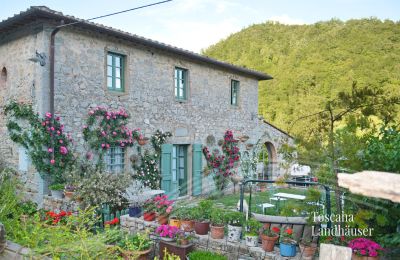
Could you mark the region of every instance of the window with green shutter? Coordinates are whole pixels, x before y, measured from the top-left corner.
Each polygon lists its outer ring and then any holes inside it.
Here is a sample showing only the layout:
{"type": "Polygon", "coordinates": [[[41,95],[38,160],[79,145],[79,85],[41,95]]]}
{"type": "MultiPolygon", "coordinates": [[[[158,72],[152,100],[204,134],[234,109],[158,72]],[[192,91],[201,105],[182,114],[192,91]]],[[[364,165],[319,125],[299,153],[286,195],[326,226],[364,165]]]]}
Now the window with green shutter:
{"type": "Polygon", "coordinates": [[[124,172],[125,162],[125,149],[121,147],[117,146],[113,146],[108,149],[106,154],[105,156],[105,160],[106,170],[111,173],[122,173],[124,172]]]}
{"type": "Polygon", "coordinates": [[[240,82],[236,80],[231,80],[231,105],[236,106],[238,106],[239,100],[239,88],[240,82]]]}
{"type": "Polygon", "coordinates": [[[188,80],[188,70],[182,68],[176,67],[175,70],[175,74],[174,78],[175,84],[175,91],[174,89],[175,94],[175,98],[178,100],[187,100],[188,80]]]}
{"type": "Polygon", "coordinates": [[[125,56],[118,54],[110,52],[108,52],[107,55],[107,86],[109,90],[114,91],[123,92],[124,90],[124,72],[125,56]]]}
{"type": "Polygon", "coordinates": [[[192,163],[192,194],[193,196],[197,196],[202,194],[202,177],[203,179],[202,170],[202,155],[203,157],[202,150],[202,145],[200,144],[193,144],[192,163]]]}

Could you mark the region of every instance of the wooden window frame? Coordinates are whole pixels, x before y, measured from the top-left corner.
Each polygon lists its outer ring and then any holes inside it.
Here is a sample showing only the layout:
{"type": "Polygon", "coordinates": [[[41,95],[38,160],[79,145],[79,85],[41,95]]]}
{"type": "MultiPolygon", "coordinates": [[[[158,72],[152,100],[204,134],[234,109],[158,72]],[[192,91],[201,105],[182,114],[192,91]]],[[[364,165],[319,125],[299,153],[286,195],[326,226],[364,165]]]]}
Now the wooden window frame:
{"type": "Polygon", "coordinates": [[[182,102],[183,101],[187,101],[188,99],[188,81],[189,75],[188,77],[189,72],[188,69],[187,69],[180,67],[175,67],[174,70],[174,94],[175,100],[182,102]],[[180,90],[178,82],[178,81],[183,80],[183,86],[182,90],[183,92],[183,96],[180,95],[180,90]],[[178,77],[177,71],[182,71],[182,79],[178,77]]]}
{"type": "Polygon", "coordinates": [[[106,58],[106,86],[109,91],[116,92],[125,92],[125,79],[126,55],[110,51],[107,51],[106,58]],[[120,68],[120,76],[119,78],[121,82],[120,83],[121,88],[116,88],[116,70],[120,68]],[[116,58],[120,58],[120,67],[117,67],[115,62],[116,58]],[[109,56],[111,56],[112,60],[111,65],[109,65],[108,60],[109,56]],[[109,76],[108,70],[109,66],[111,69],[111,76],[109,76]],[[111,87],[109,86],[108,81],[109,78],[111,78],[111,87]]]}
{"type": "Polygon", "coordinates": [[[239,97],[240,85],[240,81],[232,79],[231,80],[231,85],[230,90],[231,94],[230,95],[230,104],[235,107],[238,107],[239,105],[239,97]],[[235,94],[235,101],[234,98],[234,92],[235,94]]]}

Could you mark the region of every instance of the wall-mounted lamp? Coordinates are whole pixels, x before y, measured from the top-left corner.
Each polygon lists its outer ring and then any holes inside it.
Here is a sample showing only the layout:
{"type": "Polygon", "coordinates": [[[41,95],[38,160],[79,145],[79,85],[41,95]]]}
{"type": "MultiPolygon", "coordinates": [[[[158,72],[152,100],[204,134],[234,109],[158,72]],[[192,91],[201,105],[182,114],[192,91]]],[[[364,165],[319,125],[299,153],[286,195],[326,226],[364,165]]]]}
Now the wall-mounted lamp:
{"type": "Polygon", "coordinates": [[[30,58],[29,60],[40,64],[40,66],[45,66],[46,64],[46,54],[44,52],[40,53],[37,50],[35,54],[36,56],[34,58],[30,58]]]}

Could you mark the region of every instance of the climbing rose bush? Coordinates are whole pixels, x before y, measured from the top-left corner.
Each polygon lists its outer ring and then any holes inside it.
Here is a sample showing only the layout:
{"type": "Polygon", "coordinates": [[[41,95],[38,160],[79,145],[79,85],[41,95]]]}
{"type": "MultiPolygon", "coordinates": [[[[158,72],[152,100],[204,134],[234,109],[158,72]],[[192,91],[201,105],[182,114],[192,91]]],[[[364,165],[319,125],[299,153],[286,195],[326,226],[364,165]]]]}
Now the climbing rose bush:
{"type": "Polygon", "coordinates": [[[5,108],[5,113],[8,118],[7,127],[12,141],[16,142],[26,148],[28,155],[31,159],[32,163],[38,172],[43,175],[49,175],[53,183],[65,183],[65,173],[73,163],[74,159],[70,148],[72,141],[71,135],[65,133],[63,124],[61,124],[61,118],[52,114],[47,112],[43,118],[33,111],[32,106],[28,104],[18,103],[12,100],[5,108]]]}
{"type": "Polygon", "coordinates": [[[373,257],[378,256],[379,252],[383,250],[383,248],[377,243],[371,240],[364,238],[357,238],[350,241],[348,246],[352,249],[353,253],[354,253],[359,256],[368,256],[373,257]]]}
{"type": "Polygon", "coordinates": [[[107,108],[99,106],[88,112],[88,116],[86,123],[83,127],[83,133],[84,139],[89,145],[91,149],[98,151],[101,157],[109,148],[116,146],[125,147],[128,146],[133,146],[134,142],[141,138],[140,129],[131,130],[126,126],[130,115],[122,108],[116,111],[108,110],[107,108]]]}

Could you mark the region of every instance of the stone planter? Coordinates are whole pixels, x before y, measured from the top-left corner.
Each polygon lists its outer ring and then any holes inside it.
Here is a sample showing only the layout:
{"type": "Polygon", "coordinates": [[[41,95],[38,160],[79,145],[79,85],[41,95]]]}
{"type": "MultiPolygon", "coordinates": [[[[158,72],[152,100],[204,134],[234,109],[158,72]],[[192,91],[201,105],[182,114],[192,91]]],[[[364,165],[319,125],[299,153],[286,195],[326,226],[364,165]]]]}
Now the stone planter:
{"type": "Polygon", "coordinates": [[[224,237],[224,228],[225,230],[224,226],[215,226],[211,225],[211,237],[214,239],[223,239],[224,237]]]}
{"type": "Polygon", "coordinates": [[[245,238],[246,246],[251,247],[257,247],[258,245],[258,243],[259,237],[257,236],[246,235],[245,238]]]}
{"type": "Polygon", "coordinates": [[[208,234],[208,233],[210,229],[210,223],[208,221],[202,222],[200,222],[196,221],[195,224],[194,228],[196,233],[196,234],[200,235],[204,235],[208,234]]]}
{"type": "Polygon", "coordinates": [[[239,226],[228,225],[228,241],[231,242],[236,242],[240,241],[241,236],[242,228],[243,227],[239,226]]]}
{"type": "Polygon", "coordinates": [[[281,256],[287,257],[291,257],[296,256],[296,244],[293,244],[282,242],[280,244],[280,252],[281,256]]]}
{"type": "Polygon", "coordinates": [[[192,220],[181,220],[181,229],[186,232],[192,232],[194,229],[195,222],[192,220]]]}
{"type": "Polygon", "coordinates": [[[261,235],[262,243],[262,247],[264,251],[268,252],[272,252],[274,249],[275,244],[279,237],[280,236],[270,237],[266,235],[261,235]]]}
{"type": "Polygon", "coordinates": [[[51,196],[56,199],[62,199],[63,197],[63,190],[50,190],[51,192],[51,196]]]}
{"type": "Polygon", "coordinates": [[[156,216],[155,212],[144,212],[143,217],[144,220],[147,221],[154,221],[156,216]]]}
{"type": "Polygon", "coordinates": [[[160,225],[167,224],[168,224],[168,215],[159,215],[158,217],[157,215],[157,220],[160,225]]]}
{"type": "Polygon", "coordinates": [[[317,249],[317,245],[316,244],[312,244],[310,245],[306,245],[308,246],[302,245],[300,245],[300,248],[302,253],[304,257],[312,257],[314,256],[317,249]]]}
{"type": "Polygon", "coordinates": [[[379,256],[374,257],[366,256],[359,256],[354,253],[352,254],[352,258],[350,259],[355,260],[379,260],[379,256]]]}
{"type": "Polygon", "coordinates": [[[169,224],[170,226],[174,226],[178,228],[182,227],[181,226],[181,220],[178,219],[174,217],[173,217],[169,219],[169,224]]]}

